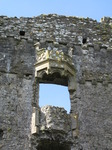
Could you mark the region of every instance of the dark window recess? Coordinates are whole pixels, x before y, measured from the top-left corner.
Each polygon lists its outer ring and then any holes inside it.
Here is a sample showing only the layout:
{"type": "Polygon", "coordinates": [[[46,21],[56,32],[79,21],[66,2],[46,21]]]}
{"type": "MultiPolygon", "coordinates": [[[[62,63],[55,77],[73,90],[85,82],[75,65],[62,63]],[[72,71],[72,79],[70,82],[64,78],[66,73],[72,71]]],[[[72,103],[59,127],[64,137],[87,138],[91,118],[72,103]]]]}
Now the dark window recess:
{"type": "Polygon", "coordinates": [[[40,143],[39,144],[37,148],[39,150],[70,150],[70,146],[64,143],[65,144],[61,144],[57,142],[53,141],[49,141],[45,142],[47,141],[43,141],[40,143]]]}
{"type": "Polygon", "coordinates": [[[84,45],[87,41],[87,38],[83,38],[82,42],[84,45]]]}
{"type": "Polygon", "coordinates": [[[25,31],[20,31],[20,35],[23,36],[25,35],[25,31]]]}
{"type": "Polygon", "coordinates": [[[0,140],[2,140],[3,134],[3,130],[1,128],[0,130],[0,140]]]}
{"type": "Polygon", "coordinates": [[[25,74],[25,78],[26,77],[32,76],[32,74],[27,74],[29,73],[25,74]]]}

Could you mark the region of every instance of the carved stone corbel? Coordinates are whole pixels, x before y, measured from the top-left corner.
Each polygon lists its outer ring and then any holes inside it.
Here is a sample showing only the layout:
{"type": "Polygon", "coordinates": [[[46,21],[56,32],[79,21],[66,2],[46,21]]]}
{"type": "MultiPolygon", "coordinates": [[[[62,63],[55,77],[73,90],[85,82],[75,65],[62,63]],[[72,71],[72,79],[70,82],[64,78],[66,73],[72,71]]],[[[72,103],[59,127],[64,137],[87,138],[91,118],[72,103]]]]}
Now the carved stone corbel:
{"type": "MultiPolygon", "coordinates": [[[[35,44],[37,55],[36,59],[37,61],[35,64],[35,77],[39,78],[42,82],[43,78],[43,77],[46,73],[46,76],[51,76],[53,79],[53,74],[58,73],[59,73],[61,77],[59,78],[63,78],[66,77],[68,79],[67,83],[69,91],[70,90],[75,90],[76,88],[75,73],[76,75],[75,71],[74,64],[72,60],[72,57],[69,55],[68,55],[61,51],[55,50],[57,51],[43,49],[39,49],[39,43],[35,44]]],[[[53,83],[62,84],[64,83],[58,83],[62,81],[61,80],[58,82],[59,79],[56,80],[58,81],[53,83]]],[[[54,81],[56,77],[57,76],[54,76],[54,81]]]]}

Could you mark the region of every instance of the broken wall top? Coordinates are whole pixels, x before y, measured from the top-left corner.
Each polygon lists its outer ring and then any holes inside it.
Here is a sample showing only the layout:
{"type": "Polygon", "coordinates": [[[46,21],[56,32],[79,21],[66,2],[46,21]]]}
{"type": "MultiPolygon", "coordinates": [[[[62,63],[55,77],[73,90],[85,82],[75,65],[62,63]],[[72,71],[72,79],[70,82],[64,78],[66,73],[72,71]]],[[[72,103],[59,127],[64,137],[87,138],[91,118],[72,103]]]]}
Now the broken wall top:
{"type": "Polygon", "coordinates": [[[28,18],[23,17],[19,18],[15,17],[13,18],[9,18],[5,16],[0,16],[0,37],[6,38],[9,36],[16,38],[14,39],[19,39],[21,38],[20,33],[20,31],[25,31],[24,37],[23,35],[22,38],[27,39],[30,41],[37,41],[37,40],[42,42],[46,40],[47,41],[60,42],[58,43],[64,44],[69,43],[67,42],[74,44],[82,44],[84,39],[88,40],[86,42],[90,44],[90,43],[95,44],[100,44],[100,45],[104,44],[107,46],[111,46],[112,40],[112,18],[106,17],[102,18],[100,23],[95,20],[88,18],[67,17],[63,16],[55,15],[49,14],[51,15],[41,15],[36,17],[28,18]]]}

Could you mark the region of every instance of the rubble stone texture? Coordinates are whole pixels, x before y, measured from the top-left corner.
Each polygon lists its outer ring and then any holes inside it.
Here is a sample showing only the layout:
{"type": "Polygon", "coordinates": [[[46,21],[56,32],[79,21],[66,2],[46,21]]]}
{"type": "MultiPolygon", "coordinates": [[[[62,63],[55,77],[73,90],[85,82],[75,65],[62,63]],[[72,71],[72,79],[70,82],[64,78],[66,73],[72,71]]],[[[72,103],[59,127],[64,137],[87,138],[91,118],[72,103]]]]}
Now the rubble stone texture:
{"type": "MultiPolygon", "coordinates": [[[[61,16],[54,14],[48,15],[41,15],[37,17],[27,18],[22,17],[20,18],[9,18],[6,16],[0,16],[0,150],[59,150],[112,150],[112,18],[106,17],[102,18],[101,22],[88,18],[82,18],[61,16]],[[69,90],[71,106],[71,111],[69,115],[63,108],[61,108],[50,106],[45,106],[41,108],[38,106],[39,96],[39,79],[35,77],[35,64],[37,61],[37,53],[34,45],[38,42],[40,43],[39,48],[45,50],[62,51],[65,55],[69,55],[73,61],[76,75],[76,89],[69,90]],[[35,127],[35,132],[32,133],[32,128],[35,127]]],[[[61,81],[57,82],[61,84],[61,81]]],[[[51,80],[52,75],[50,77],[51,80]]]]}

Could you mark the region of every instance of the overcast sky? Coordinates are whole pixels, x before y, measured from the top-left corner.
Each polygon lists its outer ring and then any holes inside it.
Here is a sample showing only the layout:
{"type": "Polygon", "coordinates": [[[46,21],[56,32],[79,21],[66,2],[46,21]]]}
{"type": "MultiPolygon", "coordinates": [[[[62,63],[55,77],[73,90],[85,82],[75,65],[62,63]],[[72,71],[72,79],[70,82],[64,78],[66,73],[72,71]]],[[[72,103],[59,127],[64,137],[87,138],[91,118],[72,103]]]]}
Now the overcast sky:
{"type": "MultiPolygon", "coordinates": [[[[11,17],[17,16],[18,17],[22,17],[20,16],[26,17],[30,17],[37,16],[41,14],[51,14],[55,13],[56,14],[70,16],[87,17],[92,18],[98,21],[104,16],[107,16],[112,17],[112,0],[0,0],[0,15],[5,15],[11,17]]],[[[45,85],[47,86],[41,86],[40,89],[40,103],[39,101],[40,106],[47,104],[64,107],[69,113],[70,108],[70,104],[69,95],[67,88],[68,87],[56,86],[49,86],[45,85]]]]}

